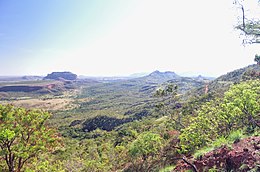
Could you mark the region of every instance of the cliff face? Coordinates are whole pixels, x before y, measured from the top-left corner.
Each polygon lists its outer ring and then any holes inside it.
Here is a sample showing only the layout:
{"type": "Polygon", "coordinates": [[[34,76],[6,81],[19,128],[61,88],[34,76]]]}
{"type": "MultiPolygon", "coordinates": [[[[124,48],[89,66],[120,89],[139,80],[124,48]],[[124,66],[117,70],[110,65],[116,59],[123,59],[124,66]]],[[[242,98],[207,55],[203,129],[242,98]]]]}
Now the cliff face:
{"type": "Polygon", "coordinates": [[[77,75],[70,72],[51,72],[53,73],[49,74],[45,77],[44,78],[44,79],[59,80],[75,80],[77,79],[77,75]]]}

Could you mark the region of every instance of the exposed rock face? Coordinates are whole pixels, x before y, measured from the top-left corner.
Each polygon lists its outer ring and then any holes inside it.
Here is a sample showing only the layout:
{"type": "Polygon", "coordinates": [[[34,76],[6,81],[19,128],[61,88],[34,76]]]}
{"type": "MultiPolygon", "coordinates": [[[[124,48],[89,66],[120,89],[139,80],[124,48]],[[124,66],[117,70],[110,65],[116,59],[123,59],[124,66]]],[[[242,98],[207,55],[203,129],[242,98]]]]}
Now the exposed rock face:
{"type": "Polygon", "coordinates": [[[45,77],[44,78],[44,79],[59,80],[65,80],[63,79],[68,80],[75,80],[77,79],[77,75],[70,72],[51,72],[53,73],[49,74],[45,77]]]}
{"type": "MultiPolygon", "coordinates": [[[[195,165],[198,171],[209,171],[209,169],[215,168],[219,170],[220,171],[229,171],[244,172],[252,170],[253,171],[259,171],[260,169],[257,163],[260,162],[260,138],[259,136],[257,137],[250,137],[242,140],[233,144],[231,149],[226,146],[223,146],[208,153],[196,160],[190,160],[191,163],[195,165]]],[[[191,170],[191,166],[186,163],[182,161],[179,161],[174,171],[180,171],[191,170]]]]}

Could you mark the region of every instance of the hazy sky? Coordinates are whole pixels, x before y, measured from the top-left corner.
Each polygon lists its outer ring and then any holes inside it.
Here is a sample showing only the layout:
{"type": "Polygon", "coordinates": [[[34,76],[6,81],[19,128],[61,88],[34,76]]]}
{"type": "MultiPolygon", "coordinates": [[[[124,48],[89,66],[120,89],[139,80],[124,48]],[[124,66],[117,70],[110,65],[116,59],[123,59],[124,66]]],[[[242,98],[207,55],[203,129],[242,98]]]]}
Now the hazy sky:
{"type": "Polygon", "coordinates": [[[253,63],[254,54],[258,53],[259,45],[242,47],[238,32],[233,29],[236,22],[236,11],[230,0],[132,0],[0,0],[0,58],[1,62],[0,75],[45,75],[53,71],[71,71],[80,75],[101,75],[105,76],[118,75],[127,75],[132,73],[149,72],[156,70],[167,71],[174,71],[178,73],[198,73],[206,75],[217,76],[233,70],[253,63]]]}

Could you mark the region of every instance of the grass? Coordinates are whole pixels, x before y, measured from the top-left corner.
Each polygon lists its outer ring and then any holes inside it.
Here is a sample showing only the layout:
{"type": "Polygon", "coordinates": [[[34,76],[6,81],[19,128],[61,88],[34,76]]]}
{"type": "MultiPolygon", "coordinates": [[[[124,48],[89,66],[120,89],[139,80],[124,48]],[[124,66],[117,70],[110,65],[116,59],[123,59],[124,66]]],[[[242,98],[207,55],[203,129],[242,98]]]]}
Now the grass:
{"type": "Polygon", "coordinates": [[[213,142],[212,142],[211,146],[212,144],[213,148],[218,148],[222,146],[222,145],[226,145],[229,144],[227,139],[223,136],[221,136],[221,137],[217,139],[213,142]]]}
{"type": "Polygon", "coordinates": [[[233,143],[239,141],[241,139],[246,137],[246,135],[244,134],[242,130],[234,130],[236,131],[232,131],[229,135],[227,139],[229,143],[233,143]]]}
{"type": "Polygon", "coordinates": [[[240,140],[241,139],[246,137],[242,130],[235,130],[230,133],[228,137],[226,137],[222,136],[213,141],[212,143],[196,151],[193,156],[197,159],[201,156],[203,156],[207,153],[214,150],[214,149],[219,148],[224,145],[231,147],[232,144],[240,140]]]}
{"type": "Polygon", "coordinates": [[[209,146],[211,147],[204,147],[196,151],[193,156],[194,158],[199,159],[199,157],[203,156],[207,153],[215,149],[213,148],[215,147],[209,146]]]}
{"type": "Polygon", "coordinates": [[[71,102],[74,100],[67,98],[60,98],[56,99],[49,99],[45,100],[37,99],[31,99],[17,100],[9,102],[10,103],[16,106],[21,107],[30,108],[34,108],[48,110],[53,110],[51,111],[60,110],[67,110],[73,108],[75,105],[71,102]]]}
{"type": "Polygon", "coordinates": [[[164,168],[159,171],[160,172],[170,172],[176,167],[174,166],[168,166],[164,168]]]}
{"type": "Polygon", "coordinates": [[[21,81],[5,82],[0,82],[0,86],[18,86],[16,85],[23,86],[39,86],[51,84],[59,83],[59,81],[47,80],[37,80],[35,81],[21,81]]]}

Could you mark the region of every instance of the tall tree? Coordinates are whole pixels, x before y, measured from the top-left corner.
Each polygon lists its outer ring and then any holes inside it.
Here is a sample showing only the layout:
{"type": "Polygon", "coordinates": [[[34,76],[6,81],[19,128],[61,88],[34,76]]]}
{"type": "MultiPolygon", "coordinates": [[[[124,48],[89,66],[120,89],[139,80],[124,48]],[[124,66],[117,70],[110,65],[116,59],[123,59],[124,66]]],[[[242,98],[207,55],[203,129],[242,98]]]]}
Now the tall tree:
{"type": "Polygon", "coordinates": [[[169,84],[164,89],[160,88],[156,90],[155,95],[157,97],[159,97],[164,98],[158,102],[161,102],[155,106],[165,115],[170,115],[171,119],[176,123],[176,129],[180,130],[180,129],[185,127],[181,122],[181,114],[179,110],[182,106],[181,103],[178,102],[180,98],[180,96],[178,93],[178,87],[177,85],[169,84]],[[165,104],[166,100],[168,100],[168,105],[165,104]],[[173,105],[175,106],[171,109],[170,106],[173,105]],[[174,119],[174,116],[178,117],[176,118],[178,119],[174,119]]]}
{"type": "Polygon", "coordinates": [[[9,172],[19,172],[23,169],[24,165],[30,161],[34,157],[36,157],[40,154],[47,151],[51,151],[55,147],[58,142],[58,137],[54,130],[46,128],[45,121],[49,118],[50,114],[46,112],[39,110],[27,110],[23,108],[16,108],[11,105],[0,105],[0,158],[2,157],[6,163],[9,172]]]}

